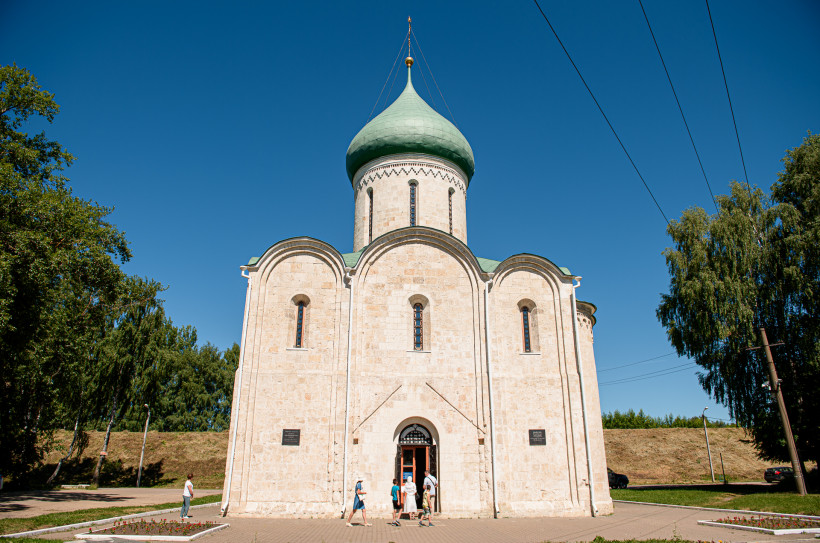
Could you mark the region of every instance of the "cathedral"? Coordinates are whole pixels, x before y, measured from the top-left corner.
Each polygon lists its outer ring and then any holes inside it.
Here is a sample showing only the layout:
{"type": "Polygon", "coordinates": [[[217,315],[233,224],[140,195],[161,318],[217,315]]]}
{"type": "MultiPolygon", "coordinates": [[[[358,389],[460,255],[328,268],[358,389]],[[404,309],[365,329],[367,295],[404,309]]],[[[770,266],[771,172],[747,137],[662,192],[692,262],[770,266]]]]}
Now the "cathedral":
{"type": "Polygon", "coordinates": [[[222,510],[227,515],[282,518],[339,517],[352,509],[354,485],[363,479],[368,513],[374,517],[390,517],[392,479],[422,481],[426,469],[439,479],[435,514],[447,517],[522,517],[587,516],[611,513],[593,346],[594,305],[575,299],[580,278],[544,257],[521,253],[499,261],[473,254],[467,243],[467,192],[475,171],[474,153],[464,135],[416,94],[411,79],[413,58],[407,57],[407,86],[393,103],[358,132],[347,149],[346,168],[354,196],[353,252],[345,253],[318,239],[299,237],[279,241],[241,267],[247,286],[239,368],[236,374],[222,510]]]}

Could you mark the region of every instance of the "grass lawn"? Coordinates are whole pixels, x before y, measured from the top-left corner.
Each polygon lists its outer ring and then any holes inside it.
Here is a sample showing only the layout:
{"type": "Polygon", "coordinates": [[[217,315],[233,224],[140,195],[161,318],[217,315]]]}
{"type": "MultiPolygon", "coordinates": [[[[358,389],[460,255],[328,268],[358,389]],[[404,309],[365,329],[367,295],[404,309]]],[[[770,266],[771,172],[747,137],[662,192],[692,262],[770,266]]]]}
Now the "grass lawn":
{"type": "Polygon", "coordinates": [[[662,488],[628,489],[610,490],[613,499],[644,502],[722,508],[726,509],[747,510],[796,514],[820,515],[820,494],[811,494],[802,497],[794,492],[785,492],[780,488],[767,485],[728,485],[681,486],[662,488]]]}
{"type": "MultiPolygon", "coordinates": [[[[157,510],[173,508],[182,506],[178,501],[164,504],[144,506],[116,507],[98,508],[48,514],[27,518],[12,518],[0,519],[0,534],[18,533],[38,529],[84,522],[157,510]]],[[[221,494],[192,499],[191,505],[198,505],[212,503],[221,501],[221,494]]],[[[26,543],[26,539],[15,538],[13,541],[17,543],[26,543]]],[[[36,538],[30,541],[38,541],[36,538]]]]}

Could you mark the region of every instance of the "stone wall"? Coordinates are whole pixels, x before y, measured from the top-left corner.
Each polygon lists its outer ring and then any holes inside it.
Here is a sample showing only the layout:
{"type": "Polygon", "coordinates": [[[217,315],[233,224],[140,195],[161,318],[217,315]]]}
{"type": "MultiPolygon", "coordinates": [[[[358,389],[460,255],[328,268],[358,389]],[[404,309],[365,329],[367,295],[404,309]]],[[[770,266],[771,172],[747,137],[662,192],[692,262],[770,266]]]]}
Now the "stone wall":
{"type": "MultiPolygon", "coordinates": [[[[232,432],[238,431],[229,512],[233,515],[284,517],[313,516],[333,517],[351,506],[353,485],[359,476],[365,479],[368,513],[388,518],[399,432],[409,424],[420,423],[432,432],[436,444],[441,510],[448,516],[493,516],[493,506],[488,364],[486,351],[484,295],[489,275],[481,271],[468,247],[447,233],[420,227],[392,231],[370,244],[347,279],[340,253],[320,242],[303,237],[274,245],[252,269],[242,380],[235,388],[232,432]],[[424,341],[421,350],[413,348],[413,304],[424,305],[424,341]],[[346,479],[344,471],[349,317],[352,321],[346,479]],[[306,303],[304,346],[294,348],[297,304],[306,303]],[[301,429],[299,447],[281,445],[282,429],[301,429]],[[353,315],[348,315],[352,287],[353,315]]],[[[545,259],[519,255],[500,264],[489,293],[490,347],[495,408],[497,497],[501,516],[565,516],[590,514],[583,425],[570,302],[571,280],[545,259]],[[532,350],[523,353],[521,313],[522,302],[531,312],[532,350]],[[546,445],[532,446],[528,440],[529,429],[545,429],[546,445]]],[[[601,512],[611,512],[606,476],[590,324],[579,327],[585,372],[593,465],[596,475],[596,501],[601,512]]],[[[580,315],[591,314],[586,306],[581,306],[580,315]]]]}
{"type": "MultiPolygon", "coordinates": [[[[490,296],[491,344],[496,421],[499,506],[505,514],[513,516],[543,515],[560,516],[589,514],[589,493],[586,452],[571,312],[571,280],[542,259],[520,255],[504,261],[498,268],[490,296]],[[524,350],[522,309],[525,305],[531,313],[530,324],[531,348],[529,353],[524,350]],[[529,429],[546,431],[546,445],[529,445],[529,429]]],[[[602,436],[598,436],[600,448],[592,447],[593,466],[598,471],[605,468],[602,436]]],[[[612,510],[609,495],[605,492],[596,496],[602,508],[612,510]]],[[[588,400],[587,408],[597,409],[597,390],[594,408],[588,400]]],[[[597,413],[599,429],[601,415],[597,413]]]]}
{"type": "Polygon", "coordinates": [[[354,220],[354,252],[369,244],[369,191],[373,196],[373,222],[372,239],[393,230],[410,226],[410,180],[417,182],[416,226],[425,226],[449,233],[450,225],[449,195],[452,191],[452,212],[453,236],[467,243],[466,212],[466,177],[457,166],[443,159],[426,155],[400,154],[371,161],[360,169],[353,180],[355,205],[354,220]]]}

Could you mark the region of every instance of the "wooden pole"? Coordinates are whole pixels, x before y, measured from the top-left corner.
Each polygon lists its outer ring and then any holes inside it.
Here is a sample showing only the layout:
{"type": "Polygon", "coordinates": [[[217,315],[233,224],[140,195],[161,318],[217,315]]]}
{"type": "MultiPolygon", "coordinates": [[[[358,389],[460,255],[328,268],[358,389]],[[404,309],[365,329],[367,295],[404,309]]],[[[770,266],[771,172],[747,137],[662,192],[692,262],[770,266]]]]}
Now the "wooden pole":
{"type": "Polygon", "coordinates": [[[761,327],[760,332],[769,372],[770,380],[770,390],[777,403],[793,469],[795,476],[795,480],[799,494],[805,496],[807,493],[804,479],[786,408],[772,356],[766,333],[765,328],[761,327]]]}

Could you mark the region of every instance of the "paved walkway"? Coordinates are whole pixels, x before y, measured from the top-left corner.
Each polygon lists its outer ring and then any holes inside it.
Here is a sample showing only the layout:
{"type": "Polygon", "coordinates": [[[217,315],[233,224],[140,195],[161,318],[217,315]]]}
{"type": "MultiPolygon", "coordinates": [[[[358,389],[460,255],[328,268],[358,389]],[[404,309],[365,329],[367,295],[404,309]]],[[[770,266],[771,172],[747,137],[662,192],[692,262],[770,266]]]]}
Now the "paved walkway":
{"type": "MultiPolygon", "coordinates": [[[[22,518],[57,512],[116,506],[139,506],[181,502],[182,489],[170,488],[100,488],[96,490],[70,489],[48,491],[36,490],[32,491],[0,492],[0,518],[22,518]]],[[[201,490],[197,489],[194,496],[198,497],[221,493],[221,489],[201,490]]]]}
{"type": "MultiPolygon", "coordinates": [[[[367,519],[374,525],[370,527],[361,526],[361,516],[357,515],[353,520],[360,524],[350,528],[340,519],[315,519],[291,520],[220,517],[218,504],[196,510],[191,521],[228,522],[231,527],[201,539],[207,543],[265,543],[269,542],[310,543],[326,542],[465,543],[570,542],[590,541],[599,535],[609,539],[650,539],[654,538],[710,541],[727,543],[776,541],[781,542],[817,542],[813,535],[775,536],[754,532],[697,525],[697,520],[714,520],[727,516],[727,513],[672,507],[663,507],[624,503],[615,503],[615,514],[606,517],[561,519],[434,519],[434,528],[419,527],[417,523],[404,520],[401,527],[389,526],[389,519],[367,519]]],[[[61,541],[69,541],[75,534],[88,533],[88,529],[44,536],[61,541]]],[[[162,515],[153,518],[171,518],[175,515],[162,515]]]]}

